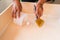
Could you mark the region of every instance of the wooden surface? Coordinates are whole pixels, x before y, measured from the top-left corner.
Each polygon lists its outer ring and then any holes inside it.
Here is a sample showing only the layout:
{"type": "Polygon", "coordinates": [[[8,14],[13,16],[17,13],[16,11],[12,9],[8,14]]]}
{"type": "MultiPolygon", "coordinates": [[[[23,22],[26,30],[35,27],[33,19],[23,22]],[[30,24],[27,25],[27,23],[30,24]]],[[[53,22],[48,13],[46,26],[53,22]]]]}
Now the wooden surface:
{"type": "MultiPolygon", "coordinates": [[[[2,29],[3,31],[6,27],[8,23],[9,24],[12,20],[12,16],[11,18],[12,14],[11,13],[12,7],[10,6],[11,7],[1,13],[3,15],[0,15],[0,32],[2,32],[2,29]]],[[[0,34],[1,34],[2,33],[0,33],[0,34]]]]}
{"type": "MultiPolygon", "coordinates": [[[[11,22],[8,26],[8,28],[6,29],[5,33],[0,37],[0,40],[60,40],[60,11],[59,10],[60,10],[60,5],[57,5],[57,4],[44,4],[44,12],[43,12],[43,16],[41,18],[44,21],[44,24],[40,28],[36,25],[35,21],[34,22],[32,21],[31,20],[33,20],[33,18],[36,18],[34,17],[33,12],[34,10],[33,10],[33,6],[34,4],[31,3],[22,3],[24,10],[23,11],[25,13],[29,14],[27,15],[27,17],[24,18],[24,19],[28,19],[29,22],[32,22],[29,25],[26,25],[26,24],[22,24],[22,26],[19,25],[14,23],[14,22],[11,22]],[[27,9],[29,9],[27,10],[27,9]],[[30,15],[30,14],[32,14],[30,15]],[[30,20],[30,19],[32,19],[30,20]],[[33,18],[32,17],[33,17],[33,18]]],[[[27,23],[27,22],[23,21],[23,23],[27,23]]],[[[8,11],[8,10],[7,10],[8,11]]]]}

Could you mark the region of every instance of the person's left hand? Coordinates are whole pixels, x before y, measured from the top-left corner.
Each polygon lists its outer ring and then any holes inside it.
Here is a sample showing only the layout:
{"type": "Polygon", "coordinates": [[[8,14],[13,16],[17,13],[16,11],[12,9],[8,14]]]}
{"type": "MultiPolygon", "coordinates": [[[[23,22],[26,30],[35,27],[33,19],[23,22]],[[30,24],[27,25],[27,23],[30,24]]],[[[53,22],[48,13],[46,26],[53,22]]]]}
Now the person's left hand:
{"type": "Polygon", "coordinates": [[[21,3],[17,0],[18,1],[13,1],[12,10],[12,18],[17,18],[17,16],[20,18],[20,12],[22,11],[22,7],[21,3]],[[19,15],[17,15],[17,14],[18,14],[19,15]]]}

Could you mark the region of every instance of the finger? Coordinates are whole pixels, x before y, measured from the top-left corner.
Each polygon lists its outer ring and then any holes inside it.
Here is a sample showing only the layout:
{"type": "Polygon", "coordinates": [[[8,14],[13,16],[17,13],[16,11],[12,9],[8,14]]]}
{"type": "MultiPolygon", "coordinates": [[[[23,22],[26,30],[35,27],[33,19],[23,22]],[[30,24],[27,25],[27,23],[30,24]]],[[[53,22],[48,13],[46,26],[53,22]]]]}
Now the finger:
{"type": "Polygon", "coordinates": [[[17,18],[16,15],[16,14],[13,9],[12,14],[12,18],[17,18]]]}
{"type": "Polygon", "coordinates": [[[17,18],[16,13],[15,11],[14,16],[14,18],[17,18]]]}
{"type": "Polygon", "coordinates": [[[37,10],[35,14],[37,19],[38,19],[38,12],[37,10]]]}
{"type": "Polygon", "coordinates": [[[12,8],[12,18],[14,18],[14,12],[12,8]]]}
{"type": "Polygon", "coordinates": [[[15,6],[14,9],[14,18],[17,18],[17,10],[15,6]]]}
{"type": "Polygon", "coordinates": [[[16,11],[17,13],[17,9],[15,5],[13,3],[12,8],[12,16],[13,18],[17,18],[16,11]]]}
{"type": "Polygon", "coordinates": [[[13,10],[12,17],[15,18],[16,18],[15,14],[16,15],[13,10]]]}
{"type": "Polygon", "coordinates": [[[18,18],[20,18],[20,10],[17,11],[18,15],[18,18]]]}
{"type": "Polygon", "coordinates": [[[39,17],[41,17],[43,13],[43,11],[40,7],[39,12],[39,17]]]}
{"type": "Polygon", "coordinates": [[[20,11],[21,11],[20,7],[17,7],[17,17],[20,18],[20,11]]]}

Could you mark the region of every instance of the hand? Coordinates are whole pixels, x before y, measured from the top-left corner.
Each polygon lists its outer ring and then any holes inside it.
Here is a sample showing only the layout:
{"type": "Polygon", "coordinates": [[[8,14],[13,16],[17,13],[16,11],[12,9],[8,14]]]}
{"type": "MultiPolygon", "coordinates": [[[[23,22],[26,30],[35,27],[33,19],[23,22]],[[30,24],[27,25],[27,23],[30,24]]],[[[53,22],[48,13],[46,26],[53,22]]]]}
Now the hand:
{"type": "Polygon", "coordinates": [[[15,1],[13,2],[12,11],[12,16],[13,18],[17,18],[18,17],[16,16],[20,17],[20,12],[22,11],[22,7],[20,2],[19,1],[15,1]],[[19,15],[17,15],[17,14],[18,14],[19,15]]]}
{"type": "Polygon", "coordinates": [[[36,11],[35,12],[36,18],[40,18],[42,16],[43,12],[43,5],[41,4],[37,5],[36,6],[36,11]]]}

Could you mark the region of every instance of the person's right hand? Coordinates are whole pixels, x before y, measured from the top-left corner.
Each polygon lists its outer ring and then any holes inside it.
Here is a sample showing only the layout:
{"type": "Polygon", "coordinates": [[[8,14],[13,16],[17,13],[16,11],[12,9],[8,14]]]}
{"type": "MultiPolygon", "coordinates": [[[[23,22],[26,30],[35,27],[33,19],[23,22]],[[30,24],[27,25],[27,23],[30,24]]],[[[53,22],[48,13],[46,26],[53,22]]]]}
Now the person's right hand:
{"type": "Polygon", "coordinates": [[[35,14],[37,19],[40,18],[43,14],[43,5],[39,4],[40,5],[36,5],[35,10],[35,14]]]}
{"type": "Polygon", "coordinates": [[[17,18],[18,17],[16,16],[20,17],[20,13],[22,10],[22,6],[20,2],[18,1],[14,1],[12,7],[12,16],[13,18],[17,18]],[[17,14],[18,14],[19,15],[17,15],[17,14]]]}

